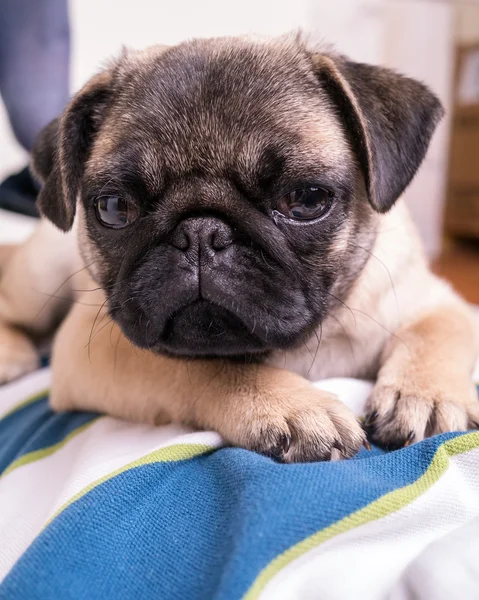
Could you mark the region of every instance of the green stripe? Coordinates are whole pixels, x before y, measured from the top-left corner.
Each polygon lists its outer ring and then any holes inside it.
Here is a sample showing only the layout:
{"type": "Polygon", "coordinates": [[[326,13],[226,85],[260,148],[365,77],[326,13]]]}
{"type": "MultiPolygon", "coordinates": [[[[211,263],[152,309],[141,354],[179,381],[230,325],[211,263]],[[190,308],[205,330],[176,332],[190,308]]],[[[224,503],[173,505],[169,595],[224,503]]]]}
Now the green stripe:
{"type": "Polygon", "coordinates": [[[93,482],[80,491],[76,494],[64,504],[60,508],[47,522],[44,527],[46,527],[61,513],[71,505],[101,484],[126,471],[142,466],[158,462],[172,462],[186,460],[205,453],[214,449],[214,447],[202,444],[175,444],[173,445],[158,449],[125,465],[93,482]]]}
{"type": "Polygon", "coordinates": [[[17,468],[40,460],[49,456],[61,448],[73,438],[85,430],[91,425],[97,421],[99,416],[91,421],[85,423],[76,429],[72,431],[62,440],[57,443],[50,446],[27,453],[17,459],[7,467],[0,477],[0,479],[17,468]]]}
{"type": "Polygon", "coordinates": [[[399,510],[411,503],[435,484],[448,468],[450,457],[467,452],[479,446],[479,432],[474,432],[451,439],[445,442],[438,447],[428,468],[420,478],[411,484],[388,493],[368,505],[326,528],[305,539],[293,546],[277,557],[263,569],[242,600],[256,600],[270,580],[289,564],[307,552],[334,537],[366,523],[382,518],[399,510]]]}
{"type": "Polygon", "coordinates": [[[0,422],[7,418],[7,417],[29,405],[34,403],[45,398],[49,393],[50,389],[46,389],[33,395],[29,397],[25,400],[18,404],[14,406],[2,416],[0,418],[0,422]]]}

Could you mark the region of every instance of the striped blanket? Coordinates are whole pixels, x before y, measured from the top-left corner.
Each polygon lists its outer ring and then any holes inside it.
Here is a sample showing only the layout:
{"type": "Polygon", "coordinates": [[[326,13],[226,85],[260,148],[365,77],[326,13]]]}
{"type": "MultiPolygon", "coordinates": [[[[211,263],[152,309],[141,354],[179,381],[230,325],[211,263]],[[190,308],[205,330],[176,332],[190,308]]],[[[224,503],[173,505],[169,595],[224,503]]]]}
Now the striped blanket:
{"type": "MultiPolygon", "coordinates": [[[[374,448],[348,461],[284,466],[252,452],[224,447],[215,432],[195,432],[176,425],[152,428],[89,413],[54,415],[48,408],[49,369],[44,369],[0,389],[0,599],[5,600],[124,600],[247,599],[275,600],[342,599],[346,600],[479,598],[479,432],[442,435],[389,454],[374,448]]],[[[328,380],[320,386],[335,392],[359,415],[372,385],[353,380],[328,380]]]]}

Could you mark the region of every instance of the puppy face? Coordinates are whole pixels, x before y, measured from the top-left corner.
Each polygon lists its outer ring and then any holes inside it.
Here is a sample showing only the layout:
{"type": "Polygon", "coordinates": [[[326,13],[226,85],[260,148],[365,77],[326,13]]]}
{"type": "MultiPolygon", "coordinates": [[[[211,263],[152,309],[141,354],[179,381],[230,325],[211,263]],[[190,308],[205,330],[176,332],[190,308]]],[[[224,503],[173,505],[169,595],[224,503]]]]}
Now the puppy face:
{"type": "MultiPolygon", "coordinates": [[[[424,87],[414,82],[424,97],[430,113],[419,118],[415,107],[405,131],[392,131],[404,116],[391,113],[390,100],[373,92],[370,110],[378,103],[377,125],[370,126],[370,116],[360,106],[365,83],[344,59],[309,52],[299,41],[253,42],[238,39],[195,41],[175,48],[123,56],[116,65],[93,81],[73,101],[58,125],[51,127],[35,151],[37,172],[47,176],[40,204],[46,214],[64,228],[71,226],[76,199],[81,211],[81,245],[87,264],[107,294],[110,313],[137,346],[184,356],[250,355],[294,347],[313,334],[330,310],[347,294],[368,255],[355,249],[373,244],[373,213],[389,208],[412,176],[422,158],[440,108],[436,100],[424,87]],[[412,133],[417,157],[400,156],[412,133]],[[395,158],[404,160],[402,168],[392,165],[395,158]],[[64,203],[51,199],[55,190],[64,203]],[[45,160],[49,148],[53,148],[53,158],[45,160]]],[[[381,81],[377,85],[386,93],[391,81],[381,81]]],[[[411,80],[402,79],[408,92],[411,80]]]]}
{"type": "Polygon", "coordinates": [[[310,334],[325,315],[335,281],[351,277],[352,262],[341,258],[348,245],[341,244],[347,228],[355,229],[361,214],[364,223],[371,214],[344,129],[304,57],[247,45],[199,44],[172,49],[151,62],[124,66],[124,83],[109,108],[104,127],[93,146],[81,191],[88,237],[100,259],[99,277],[108,294],[111,313],[135,344],[178,354],[194,355],[241,354],[289,347],[310,334]],[[122,229],[106,228],[99,210],[99,204],[113,213],[121,197],[122,208],[137,219],[122,229]]]}

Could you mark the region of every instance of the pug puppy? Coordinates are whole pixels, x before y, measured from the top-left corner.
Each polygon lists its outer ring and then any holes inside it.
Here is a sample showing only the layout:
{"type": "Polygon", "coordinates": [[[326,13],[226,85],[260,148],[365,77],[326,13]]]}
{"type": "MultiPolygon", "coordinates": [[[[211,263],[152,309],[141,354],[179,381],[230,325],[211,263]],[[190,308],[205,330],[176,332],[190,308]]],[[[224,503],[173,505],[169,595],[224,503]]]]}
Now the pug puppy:
{"type": "Polygon", "coordinates": [[[35,235],[6,262],[0,287],[0,376],[4,382],[36,367],[39,359],[30,337],[46,334],[74,302],[57,335],[53,350],[51,403],[55,410],[80,409],[97,410],[130,419],[162,423],[173,421],[218,431],[228,442],[291,462],[353,456],[365,440],[364,430],[349,410],[335,397],[312,386],[307,380],[339,376],[377,378],[367,409],[366,428],[373,440],[394,449],[433,434],[479,426],[479,406],[471,377],[479,346],[475,317],[451,288],[429,271],[418,237],[400,197],[421,163],[443,108],[427,86],[387,69],[354,62],[333,52],[311,47],[298,36],[268,40],[233,38],[196,40],[173,47],[126,53],[87,83],[58,118],[41,133],[33,153],[33,170],[43,184],[38,203],[44,219],[35,235]]]}

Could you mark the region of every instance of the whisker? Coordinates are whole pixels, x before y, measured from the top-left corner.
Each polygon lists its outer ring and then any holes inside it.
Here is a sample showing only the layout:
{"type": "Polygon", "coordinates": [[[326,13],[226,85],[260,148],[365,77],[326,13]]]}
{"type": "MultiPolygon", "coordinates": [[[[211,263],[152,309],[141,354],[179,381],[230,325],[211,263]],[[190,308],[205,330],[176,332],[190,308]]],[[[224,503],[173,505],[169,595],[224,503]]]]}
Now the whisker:
{"type": "Polygon", "coordinates": [[[336,300],[346,308],[350,313],[354,320],[355,326],[356,327],[357,327],[357,323],[356,318],[354,314],[352,309],[343,301],[339,298],[333,294],[329,292],[325,291],[326,294],[330,296],[336,300]]]}
{"type": "Polygon", "coordinates": [[[39,293],[47,296],[51,299],[55,298],[56,299],[67,301],[71,303],[72,304],[77,304],[85,306],[90,306],[97,307],[101,305],[97,303],[90,303],[84,302],[67,297],[65,297],[53,294],[50,294],[46,292],[37,292],[39,293]]]}
{"type": "MultiPolygon", "coordinates": [[[[47,305],[66,284],[69,281],[76,275],[87,269],[95,263],[93,262],[88,265],[86,265],[80,269],[74,272],[65,279],[62,283],[53,293],[41,308],[35,317],[35,321],[37,320],[47,305]]],[[[40,290],[34,290],[41,293],[40,290]]]]}
{"type": "MultiPolygon", "coordinates": [[[[144,360],[143,359],[138,353],[139,348],[135,345],[137,344],[133,344],[134,351],[138,359],[139,358],[140,360],[144,360]]],[[[121,312],[124,308],[127,302],[134,299],[135,298],[131,297],[125,301],[122,306],[119,312],[121,312]]],[[[138,326],[141,327],[141,320],[143,315],[140,312],[138,320],[138,326]]]]}
{"type": "Polygon", "coordinates": [[[188,379],[191,386],[192,384],[192,383],[190,371],[189,369],[190,359],[187,359],[185,362],[187,373],[188,379]]]}
{"type": "MultiPolygon", "coordinates": [[[[309,374],[312,368],[316,361],[323,333],[322,323],[320,321],[319,325],[320,329],[320,335],[318,338],[317,328],[314,329],[314,333],[316,337],[317,341],[317,344],[316,349],[314,355],[313,355],[306,342],[304,342],[305,345],[312,358],[312,360],[309,368],[307,373],[309,374]]],[[[306,318],[302,315],[304,322],[308,325],[306,318]]]]}
{"type": "Polygon", "coordinates": [[[109,339],[111,348],[113,348],[112,337],[112,336],[114,329],[115,323],[112,319],[111,325],[112,324],[110,331],[109,339]]]}
{"type": "Polygon", "coordinates": [[[114,318],[112,317],[110,317],[110,319],[96,331],[95,332],[91,339],[92,342],[98,334],[109,325],[112,324],[114,325],[114,318]]]}
{"type": "Polygon", "coordinates": [[[265,257],[262,249],[260,247],[260,252],[263,260],[267,267],[270,268],[271,268],[270,264],[267,261],[265,257]]]}
{"type": "Polygon", "coordinates": [[[115,177],[111,177],[103,186],[97,196],[97,198],[101,197],[102,194],[106,187],[113,181],[114,181],[115,177]]]}
{"type": "Polygon", "coordinates": [[[306,340],[303,340],[303,344],[306,349],[311,357],[312,358],[314,357],[314,353],[313,352],[309,347],[306,340]]]}
{"type": "Polygon", "coordinates": [[[107,287],[101,287],[85,289],[73,289],[72,287],[71,291],[75,293],[82,293],[98,291],[105,291],[103,290],[108,289],[109,286],[105,286],[107,287]]]}
{"type": "Polygon", "coordinates": [[[397,315],[398,325],[400,321],[399,312],[399,307],[394,283],[390,272],[386,264],[380,259],[372,252],[366,248],[356,244],[352,244],[353,246],[362,250],[368,254],[369,256],[373,258],[383,267],[387,274],[389,279],[394,296],[395,300],[397,315]]]}
{"type": "Polygon", "coordinates": [[[96,315],[90,332],[89,339],[87,344],[88,350],[88,357],[90,364],[91,362],[91,344],[93,332],[95,327],[96,323],[101,311],[107,302],[107,298],[105,300],[100,307],[96,315]]]}
{"type": "Polygon", "coordinates": [[[407,346],[403,340],[393,332],[392,332],[381,323],[377,320],[367,313],[359,309],[353,309],[353,311],[362,314],[370,319],[378,325],[391,336],[393,337],[405,345],[406,349],[408,347],[407,346]]]}
{"type": "Polygon", "coordinates": [[[147,322],[145,332],[145,334],[147,346],[148,349],[151,349],[151,345],[149,341],[148,334],[148,330],[151,320],[150,322],[150,318],[147,322]]]}
{"type": "Polygon", "coordinates": [[[118,334],[117,341],[115,346],[114,355],[114,368],[113,375],[115,375],[116,371],[117,362],[119,345],[121,339],[122,333],[120,329],[118,332],[118,334]]]}
{"type": "Polygon", "coordinates": [[[356,361],[354,353],[353,345],[350,337],[345,327],[341,321],[335,316],[333,314],[327,315],[332,318],[340,325],[343,330],[346,337],[347,338],[351,353],[353,360],[356,366],[356,361]]]}
{"type": "Polygon", "coordinates": [[[315,353],[309,368],[308,371],[308,376],[316,360],[322,338],[323,329],[322,327],[322,323],[319,323],[320,331],[320,336],[318,337],[317,329],[314,330],[315,335],[317,339],[317,345],[315,353]]]}
{"type": "Polygon", "coordinates": [[[226,365],[225,361],[222,361],[218,369],[214,375],[207,381],[204,387],[200,392],[198,396],[193,400],[193,404],[196,405],[214,380],[217,378],[226,366],[226,365]]]}

